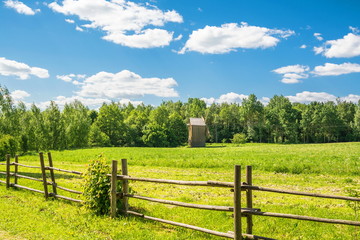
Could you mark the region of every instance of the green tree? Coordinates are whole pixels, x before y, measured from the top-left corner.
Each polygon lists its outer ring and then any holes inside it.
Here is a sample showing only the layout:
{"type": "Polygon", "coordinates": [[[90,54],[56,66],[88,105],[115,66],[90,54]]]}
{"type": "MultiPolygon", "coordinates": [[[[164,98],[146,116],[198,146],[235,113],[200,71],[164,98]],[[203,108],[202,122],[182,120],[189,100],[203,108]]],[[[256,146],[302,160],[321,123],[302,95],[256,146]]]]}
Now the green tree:
{"type": "Polygon", "coordinates": [[[63,121],[61,117],[61,113],[58,107],[54,101],[51,101],[50,104],[42,114],[43,114],[44,124],[45,132],[46,130],[47,139],[45,139],[46,149],[53,149],[57,150],[64,149],[65,147],[65,136],[64,125],[63,121]]]}
{"type": "Polygon", "coordinates": [[[99,111],[99,114],[95,122],[102,132],[106,134],[109,138],[112,146],[122,146],[126,144],[126,127],[122,113],[119,107],[115,102],[110,104],[103,104],[99,111]]]}
{"type": "Polygon", "coordinates": [[[247,135],[247,139],[251,141],[257,141],[262,142],[264,121],[264,108],[263,104],[259,101],[258,101],[256,96],[254,94],[250,94],[248,98],[243,99],[241,106],[242,114],[242,119],[244,123],[244,127],[246,131],[247,135]]]}
{"type": "Polygon", "coordinates": [[[277,142],[298,142],[298,131],[300,119],[301,116],[299,111],[293,108],[291,103],[288,98],[283,96],[279,96],[275,95],[272,99],[271,97],[269,104],[265,107],[266,113],[266,119],[267,125],[272,137],[272,141],[277,142]]]}
{"type": "Polygon", "coordinates": [[[65,125],[65,129],[66,143],[68,148],[82,148],[88,146],[90,128],[92,120],[88,113],[89,113],[88,108],[83,105],[80,101],[76,100],[74,102],[65,105],[62,116],[64,120],[65,125]]]}

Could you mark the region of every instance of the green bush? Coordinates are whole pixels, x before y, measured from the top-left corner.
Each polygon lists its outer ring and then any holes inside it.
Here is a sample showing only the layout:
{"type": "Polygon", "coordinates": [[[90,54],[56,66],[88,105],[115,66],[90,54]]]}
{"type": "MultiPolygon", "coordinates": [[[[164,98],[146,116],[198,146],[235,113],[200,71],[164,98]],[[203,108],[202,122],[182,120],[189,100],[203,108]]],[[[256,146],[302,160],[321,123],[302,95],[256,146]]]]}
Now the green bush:
{"type": "MultiPolygon", "coordinates": [[[[86,208],[92,211],[97,215],[104,215],[109,214],[110,208],[110,193],[111,181],[107,174],[111,173],[111,169],[102,156],[97,159],[91,161],[84,175],[84,191],[83,195],[84,199],[84,204],[86,208]]],[[[120,209],[121,201],[118,201],[118,209],[120,209]]],[[[121,192],[121,187],[119,184],[117,190],[121,192]]]]}
{"type": "Polygon", "coordinates": [[[232,143],[239,144],[245,144],[246,142],[246,135],[243,133],[236,133],[238,134],[234,134],[233,138],[231,139],[232,143]]]}
{"type": "Polygon", "coordinates": [[[16,139],[12,136],[8,135],[5,135],[0,138],[0,160],[5,160],[6,156],[6,154],[10,154],[13,158],[14,157],[17,151],[18,147],[18,143],[16,139]]]}

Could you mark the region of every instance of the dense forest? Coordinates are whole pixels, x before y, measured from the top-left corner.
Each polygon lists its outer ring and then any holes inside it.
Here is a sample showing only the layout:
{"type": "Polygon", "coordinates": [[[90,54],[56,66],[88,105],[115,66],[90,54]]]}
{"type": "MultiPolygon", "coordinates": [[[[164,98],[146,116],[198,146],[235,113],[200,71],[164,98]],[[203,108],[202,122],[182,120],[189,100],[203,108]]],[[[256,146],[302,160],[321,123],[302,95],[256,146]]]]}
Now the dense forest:
{"type": "Polygon", "coordinates": [[[131,103],[124,105],[116,103],[104,104],[97,110],[90,110],[79,101],[66,104],[62,111],[54,101],[42,112],[34,103],[29,109],[22,102],[15,104],[6,88],[0,86],[0,146],[10,146],[12,152],[24,153],[30,151],[72,149],[99,146],[132,146],[173,147],[187,144],[187,125],[189,117],[204,117],[209,130],[208,142],[231,142],[235,134],[241,134],[247,142],[288,143],[315,143],[349,141],[360,141],[360,104],[342,101],[332,102],[313,102],[309,104],[292,103],[284,96],[274,96],[265,107],[253,94],[239,104],[232,104],[224,103],[207,106],[204,101],[196,98],[189,98],[187,103],[167,101],[156,107],[142,104],[135,107],[131,103]]]}

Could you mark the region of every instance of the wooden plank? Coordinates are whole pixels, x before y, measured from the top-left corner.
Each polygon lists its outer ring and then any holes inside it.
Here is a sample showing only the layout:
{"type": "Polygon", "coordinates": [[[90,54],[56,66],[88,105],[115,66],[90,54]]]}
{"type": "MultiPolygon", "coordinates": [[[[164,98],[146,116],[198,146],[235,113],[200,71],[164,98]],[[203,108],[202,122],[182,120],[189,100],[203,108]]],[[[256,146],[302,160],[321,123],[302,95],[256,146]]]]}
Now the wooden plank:
{"type": "MultiPolygon", "coordinates": [[[[247,208],[252,209],[253,207],[253,201],[252,190],[247,188],[246,193],[247,208]]],[[[252,215],[247,215],[247,228],[246,233],[251,235],[253,232],[253,222],[252,215]]],[[[252,166],[247,166],[246,169],[246,181],[247,185],[251,186],[252,184],[252,166]]]]}
{"type": "MultiPolygon", "coordinates": [[[[123,196],[122,203],[122,208],[125,214],[127,214],[129,206],[128,201],[128,197],[125,195],[129,193],[129,191],[128,180],[125,180],[125,178],[122,182],[122,189],[124,197],[123,196]]],[[[126,176],[128,175],[127,160],[128,159],[122,159],[122,173],[125,177],[126,176]]]]}
{"type": "Polygon", "coordinates": [[[263,216],[276,217],[280,218],[284,218],[300,220],[312,221],[317,222],[329,223],[336,224],[349,225],[356,226],[360,226],[360,222],[347,220],[330,219],[313,217],[297,215],[289,214],[274,213],[268,212],[264,212],[248,210],[244,210],[243,213],[244,214],[249,214],[263,216]]]}
{"type": "Polygon", "coordinates": [[[49,166],[50,167],[45,167],[46,170],[54,170],[62,172],[70,173],[78,175],[82,175],[84,173],[80,172],[71,170],[67,170],[53,167],[49,166]]]}
{"type": "Polygon", "coordinates": [[[49,194],[52,196],[57,197],[55,198],[60,198],[66,200],[79,203],[81,203],[84,201],[76,199],[60,195],[49,194]]]}
{"type": "Polygon", "coordinates": [[[18,155],[16,155],[15,158],[15,163],[14,178],[14,184],[18,184],[18,176],[17,178],[18,170],[18,165],[15,164],[18,163],[18,155]]]}
{"type": "Polygon", "coordinates": [[[71,193],[78,194],[83,194],[83,192],[78,191],[71,189],[67,189],[69,188],[62,187],[56,184],[56,187],[60,189],[71,193]]]}
{"type": "Polygon", "coordinates": [[[10,156],[8,153],[6,156],[6,187],[7,189],[10,188],[10,156]]]}
{"type": "Polygon", "coordinates": [[[13,163],[12,165],[22,166],[25,167],[30,168],[34,168],[41,169],[41,167],[37,166],[31,166],[18,163],[13,163]]]}
{"type": "Polygon", "coordinates": [[[234,239],[237,240],[242,240],[242,233],[241,214],[241,166],[239,165],[235,165],[234,172],[234,239]]]}
{"type": "Polygon", "coordinates": [[[360,198],[352,197],[341,196],[331,195],[322,194],[312,193],[302,192],[285,190],[281,190],[270,188],[255,186],[251,186],[243,185],[242,188],[247,189],[255,190],[259,191],[263,191],[279,193],[294,195],[299,195],[313,197],[326,198],[343,200],[358,201],[360,201],[360,198]]]}
{"type": "Polygon", "coordinates": [[[0,180],[0,183],[2,183],[6,184],[6,181],[4,181],[0,180]]]}
{"type": "Polygon", "coordinates": [[[155,221],[163,223],[169,224],[186,228],[202,232],[214,235],[228,238],[233,239],[233,234],[225,233],[207,229],[191,225],[167,220],[162,219],[153,217],[147,216],[146,215],[131,211],[128,211],[127,213],[132,215],[155,221]]]}
{"type": "MultiPolygon", "coordinates": [[[[158,179],[146,178],[134,177],[122,175],[117,175],[118,179],[121,180],[131,180],[136,181],[151,182],[169,184],[181,185],[200,186],[222,187],[227,188],[233,188],[235,184],[227,182],[207,181],[192,181],[172,180],[158,179]]],[[[111,174],[107,174],[107,176],[111,177],[111,174]]]]}
{"type": "Polygon", "coordinates": [[[203,205],[199,204],[195,204],[187,203],[176,201],[166,200],[153,198],[136,195],[128,194],[126,194],[127,197],[139,199],[148,201],[166,204],[184,207],[200,209],[209,210],[222,211],[233,212],[234,207],[223,206],[203,205]]]}
{"type": "Polygon", "coordinates": [[[47,182],[45,168],[43,153],[41,152],[39,153],[41,169],[43,182],[44,189],[44,193],[45,199],[48,199],[49,194],[48,193],[47,184],[48,186],[47,182]]]}
{"type": "Polygon", "coordinates": [[[39,193],[44,194],[44,191],[39,190],[23,186],[16,184],[11,184],[12,187],[20,188],[23,189],[39,193]]]}
{"type": "MultiPolygon", "coordinates": [[[[49,169],[50,171],[50,175],[52,183],[53,194],[56,195],[57,195],[57,189],[56,189],[57,187],[55,179],[54,171],[53,169],[49,169]]],[[[48,162],[50,167],[54,167],[53,166],[52,156],[50,152],[48,152],[48,162]]],[[[65,191],[67,191],[66,189],[65,191]]]]}
{"type": "MultiPolygon", "coordinates": [[[[16,174],[17,179],[18,178],[22,178],[36,181],[43,182],[43,180],[27,176],[18,174],[16,174]]],[[[10,174],[13,175],[15,176],[15,174],[10,174]]]]}
{"type": "Polygon", "coordinates": [[[114,160],[112,161],[112,165],[111,184],[111,193],[110,206],[111,204],[110,215],[113,219],[114,218],[116,217],[117,209],[117,171],[118,161],[114,160]]]}

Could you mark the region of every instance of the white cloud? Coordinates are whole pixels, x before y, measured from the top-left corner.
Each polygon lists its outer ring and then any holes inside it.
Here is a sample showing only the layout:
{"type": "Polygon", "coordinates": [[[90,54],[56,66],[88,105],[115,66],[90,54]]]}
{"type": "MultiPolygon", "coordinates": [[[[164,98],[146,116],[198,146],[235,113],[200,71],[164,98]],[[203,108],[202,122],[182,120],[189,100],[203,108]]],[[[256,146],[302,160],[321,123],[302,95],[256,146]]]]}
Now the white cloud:
{"type": "Polygon", "coordinates": [[[182,54],[188,51],[194,51],[202,53],[217,54],[227,53],[232,51],[236,51],[236,49],[241,48],[246,49],[267,48],[276,46],[280,40],[279,38],[286,38],[296,33],[290,30],[285,30],[269,29],[264,27],[250,26],[244,22],[239,25],[235,23],[224,24],[219,27],[213,26],[207,26],[204,28],[193,31],[185,45],[179,52],[182,54]]]}
{"type": "MultiPolygon", "coordinates": [[[[57,96],[53,101],[62,109],[65,105],[75,101],[76,100],[80,101],[82,103],[90,108],[96,108],[100,107],[103,103],[111,103],[111,100],[102,98],[85,98],[78,96],[67,97],[63,96],[57,96]]],[[[36,105],[41,109],[45,109],[49,106],[51,101],[44,101],[46,102],[41,102],[37,104],[36,105]]]]}
{"type": "Polygon", "coordinates": [[[81,85],[82,83],[78,81],[83,79],[87,76],[83,74],[69,74],[67,75],[57,75],[56,78],[64,81],[67,82],[73,83],[75,85],[81,85]]]}
{"type": "Polygon", "coordinates": [[[291,102],[308,103],[316,101],[319,102],[335,101],[337,97],[328,93],[322,92],[313,92],[305,91],[301,93],[298,93],[294,96],[286,96],[291,102]]]}
{"type": "Polygon", "coordinates": [[[175,11],[162,11],[155,7],[148,4],[143,5],[125,0],[114,0],[110,1],[100,0],[95,0],[91,1],[85,0],[63,0],[60,6],[57,2],[53,2],[48,5],[53,11],[68,15],[74,15],[79,16],[80,20],[89,21],[90,23],[81,26],[87,28],[100,29],[106,33],[103,39],[122,45],[130,47],[143,48],[159,47],[169,45],[173,38],[173,32],[157,28],[150,29],[148,26],[162,27],[166,22],[174,22],[179,23],[183,22],[182,16],[175,11]]]}
{"type": "Polygon", "coordinates": [[[334,95],[324,92],[313,92],[305,91],[301,93],[298,93],[294,96],[285,96],[292,102],[306,103],[307,104],[311,102],[317,101],[318,102],[326,102],[331,101],[336,102],[337,99],[340,99],[342,101],[344,101],[356,103],[360,100],[360,96],[358,95],[350,94],[347,96],[341,97],[337,97],[334,95]]]}
{"type": "Polygon", "coordinates": [[[37,11],[38,12],[41,10],[39,9],[35,10],[35,11],[23,3],[23,2],[15,0],[7,0],[5,1],[4,2],[5,6],[13,9],[20,14],[29,15],[35,15],[37,11]]]}
{"type": "Polygon", "coordinates": [[[341,38],[342,39],[332,40],[326,41],[324,45],[319,47],[314,47],[314,50],[316,54],[323,54],[325,57],[330,58],[341,58],[339,57],[348,58],[358,56],[360,56],[360,35],[354,34],[355,33],[350,33],[341,38]]]}
{"type": "MultiPolygon", "coordinates": [[[[73,102],[76,100],[80,101],[83,104],[91,109],[95,109],[101,107],[103,103],[107,104],[111,103],[111,100],[103,98],[85,98],[78,96],[67,97],[63,96],[57,96],[53,101],[58,105],[60,109],[63,109],[65,105],[73,102]]],[[[118,101],[119,104],[123,104],[127,105],[129,103],[133,104],[135,106],[139,105],[143,103],[142,101],[132,101],[128,99],[122,99],[118,101]]],[[[45,109],[49,106],[51,101],[46,101],[35,104],[41,109],[45,109]]],[[[31,103],[26,105],[31,106],[31,103]]]]}
{"type": "Polygon", "coordinates": [[[314,33],[314,37],[318,40],[321,41],[325,39],[321,36],[321,33],[314,33]]]}
{"type": "Polygon", "coordinates": [[[335,64],[329,63],[325,63],[325,65],[321,66],[316,66],[312,72],[310,72],[317,76],[335,76],[352,73],[356,73],[360,72],[360,64],[351,63],[335,64]]]}
{"type": "Polygon", "coordinates": [[[65,19],[66,22],[72,24],[76,23],[75,22],[74,20],[70,19],[65,19]]]}
{"type": "Polygon", "coordinates": [[[49,78],[49,75],[48,70],[41,68],[35,67],[31,67],[24,63],[17,62],[12,60],[9,60],[3,57],[0,57],[0,75],[9,76],[16,76],[20,79],[23,80],[27,79],[32,75],[41,78],[49,78]]]}
{"type": "Polygon", "coordinates": [[[76,94],[83,97],[108,98],[112,99],[127,98],[133,98],[146,95],[152,95],[160,97],[177,97],[179,96],[173,87],[177,86],[177,82],[172,78],[167,78],[163,79],[159,78],[144,78],[139,75],[127,70],[123,70],[123,71],[116,73],[101,72],[89,77],[84,81],[82,83],[80,91],[76,94]]]}
{"type": "Polygon", "coordinates": [[[307,47],[307,45],[304,44],[299,47],[302,49],[308,48],[307,47]]]}
{"type": "Polygon", "coordinates": [[[244,100],[242,99],[248,98],[248,95],[233,93],[235,92],[231,92],[226,94],[221,95],[218,99],[213,98],[200,98],[208,105],[210,105],[214,103],[218,104],[227,103],[239,103],[239,104],[244,100]]]}
{"type": "Polygon", "coordinates": [[[310,76],[306,73],[309,71],[309,68],[310,67],[297,64],[298,65],[291,65],[283,67],[273,70],[275,73],[283,75],[283,77],[281,81],[282,82],[286,84],[292,84],[301,82],[300,78],[301,79],[305,79],[309,77],[310,76]]]}
{"type": "Polygon", "coordinates": [[[78,31],[83,32],[84,30],[84,29],[78,26],[76,26],[75,30],[78,31]]]}
{"type": "Polygon", "coordinates": [[[343,101],[351,102],[356,103],[358,103],[360,100],[360,95],[350,94],[347,96],[339,98],[343,101]]]}
{"type": "Polygon", "coordinates": [[[14,99],[16,101],[21,100],[27,97],[31,96],[28,92],[21,90],[14,90],[14,91],[10,93],[12,94],[10,94],[13,100],[14,99]]]}

